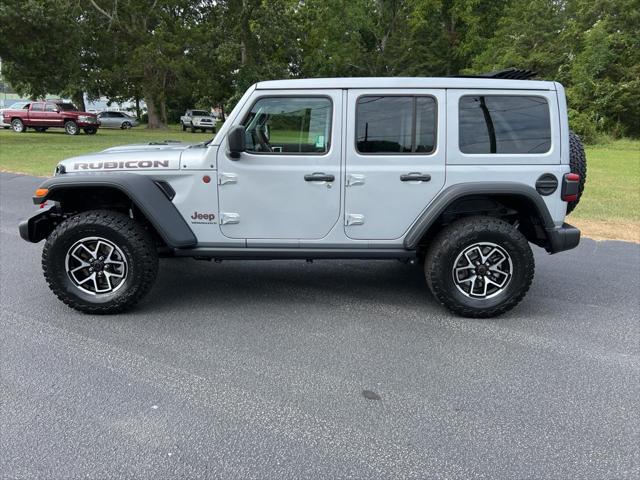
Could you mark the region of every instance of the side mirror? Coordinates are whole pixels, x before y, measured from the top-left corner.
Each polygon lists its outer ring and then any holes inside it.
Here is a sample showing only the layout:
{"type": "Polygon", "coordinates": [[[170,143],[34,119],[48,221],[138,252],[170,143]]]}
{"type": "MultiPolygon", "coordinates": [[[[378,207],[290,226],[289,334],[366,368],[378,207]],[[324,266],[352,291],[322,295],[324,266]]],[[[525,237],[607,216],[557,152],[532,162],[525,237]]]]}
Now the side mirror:
{"type": "Polygon", "coordinates": [[[245,127],[241,125],[238,125],[231,128],[227,136],[227,139],[229,151],[229,156],[233,159],[239,159],[242,152],[246,151],[246,131],[245,127]]]}

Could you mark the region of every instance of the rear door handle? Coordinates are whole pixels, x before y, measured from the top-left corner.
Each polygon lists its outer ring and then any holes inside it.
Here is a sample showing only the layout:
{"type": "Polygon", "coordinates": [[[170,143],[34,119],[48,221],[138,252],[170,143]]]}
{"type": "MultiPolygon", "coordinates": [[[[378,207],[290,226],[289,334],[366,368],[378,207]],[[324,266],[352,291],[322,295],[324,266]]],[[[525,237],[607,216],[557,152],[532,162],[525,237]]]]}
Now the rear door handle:
{"type": "Polygon", "coordinates": [[[412,172],[410,173],[401,175],[400,180],[404,182],[411,181],[427,182],[431,180],[431,175],[429,174],[423,174],[419,172],[412,172]]]}
{"type": "Polygon", "coordinates": [[[316,172],[312,174],[307,174],[304,176],[304,180],[308,182],[332,182],[335,180],[335,176],[331,174],[327,174],[319,172],[316,172]]]}

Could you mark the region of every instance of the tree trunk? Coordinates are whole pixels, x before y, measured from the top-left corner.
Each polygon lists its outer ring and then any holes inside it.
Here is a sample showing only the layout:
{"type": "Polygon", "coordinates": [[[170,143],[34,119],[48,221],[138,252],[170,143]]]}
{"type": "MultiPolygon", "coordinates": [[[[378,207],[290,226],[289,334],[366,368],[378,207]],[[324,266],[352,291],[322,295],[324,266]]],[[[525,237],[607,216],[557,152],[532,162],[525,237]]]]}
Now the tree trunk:
{"type": "Polygon", "coordinates": [[[150,95],[144,97],[147,108],[148,119],[147,128],[150,129],[155,129],[166,128],[166,125],[162,123],[154,97],[150,95]]]}
{"type": "Polygon", "coordinates": [[[165,126],[162,128],[167,128],[168,120],[166,104],[166,100],[164,98],[159,102],[160,104],[160,119],[162,123],[165,126]]]}
{"type": "Polygon", "coordinates": [[[72,96],[72,101],[74,104],[78,109],[78,110],[83,112],[86,111],[86,106],[84,100],[84,93],[80,91],[76,91],[72,96]]]}
{"type": "Polygon", "coordinates": [[[140,99],[137,95],[135,98],[135,103],[136,117],[138,121],[141,119],[140,100],[140,99]]]}

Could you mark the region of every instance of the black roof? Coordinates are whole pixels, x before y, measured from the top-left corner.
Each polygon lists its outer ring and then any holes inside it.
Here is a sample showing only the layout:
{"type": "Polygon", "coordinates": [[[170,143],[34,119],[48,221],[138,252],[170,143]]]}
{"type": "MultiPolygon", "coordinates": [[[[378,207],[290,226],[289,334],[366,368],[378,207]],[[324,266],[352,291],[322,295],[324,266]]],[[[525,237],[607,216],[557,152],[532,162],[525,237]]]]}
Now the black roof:
{"type": "Polygon", "coordinates": [[[522,69],[510,68],[506,69],[492,72],[473,75],[452,75],[452,77],[461,78],[484,78],[501,79],[524,80],[528,80],[534,78],[537,74],[537,72],[526,69],[522,69]]]}

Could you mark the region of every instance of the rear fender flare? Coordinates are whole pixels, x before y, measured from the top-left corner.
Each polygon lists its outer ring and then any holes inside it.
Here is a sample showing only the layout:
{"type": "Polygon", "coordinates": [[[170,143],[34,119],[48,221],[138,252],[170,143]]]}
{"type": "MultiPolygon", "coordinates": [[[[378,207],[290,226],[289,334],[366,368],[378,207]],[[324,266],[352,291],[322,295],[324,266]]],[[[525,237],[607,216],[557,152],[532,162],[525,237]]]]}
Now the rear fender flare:
{"type": "Polygon", "coordinates": [[[513,182],[471,182],[453,185],[443,190],[421,214],[408,231],[404,239],[404,247],[411,250],[415,249],[424,235],[445,210],[457,200],[464,197],[473,195],[516,196],[524,198],[535,208],[535,212],[541,220],[548,237],[548,232],[554,229],[555,225],[545,202],[535,189],[527,185],[513,182]]]}

